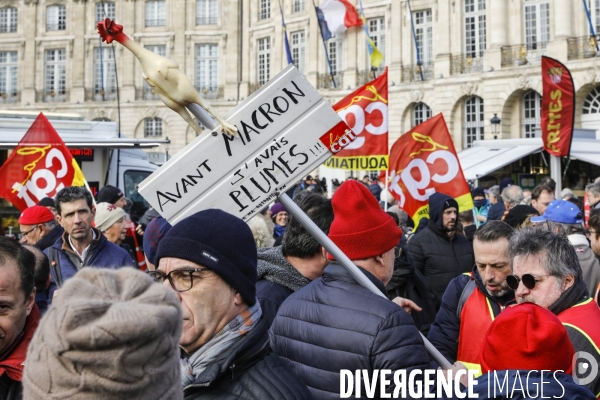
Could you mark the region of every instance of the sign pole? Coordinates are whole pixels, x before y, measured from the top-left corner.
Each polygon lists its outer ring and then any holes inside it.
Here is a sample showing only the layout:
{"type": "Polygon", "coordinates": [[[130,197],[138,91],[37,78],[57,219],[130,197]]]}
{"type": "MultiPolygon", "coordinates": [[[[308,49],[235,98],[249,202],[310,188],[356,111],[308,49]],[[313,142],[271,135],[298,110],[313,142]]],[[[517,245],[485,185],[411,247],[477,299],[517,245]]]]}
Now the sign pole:
{"type": "MultiPolygon", "coordinates": [[[[286,193],[279,194],[279,199],[289,213],[294,216],[307,231],[343,266],[344,266],[354,279],[358,283],[372,292],[386,298],[386,297],[359,269],[331,240],[300,208],[286,193]]],[[[429,353],[442,369],[452,369],[452,366],[438,350],[429,342],[425,336],[420,333],[426,349],[429,353]]]]}

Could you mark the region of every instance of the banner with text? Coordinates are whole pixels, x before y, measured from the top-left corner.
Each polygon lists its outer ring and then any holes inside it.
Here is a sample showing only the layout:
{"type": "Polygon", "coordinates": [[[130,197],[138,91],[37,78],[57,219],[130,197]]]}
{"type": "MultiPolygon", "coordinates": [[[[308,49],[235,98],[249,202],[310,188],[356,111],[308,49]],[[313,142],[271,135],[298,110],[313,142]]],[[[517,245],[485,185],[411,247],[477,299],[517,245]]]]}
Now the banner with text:
{"type": "Polygon", "coordinates": [[[395,142],[390,151],[390,185],[389,190],[398,201],[398,206],[406,211],[417,227],[420,219],[429,215],[428,202],[429,196],[437,191],[455,198],[459,206],[459,211],[465,211],[474,208],[469,188],[464,176],[449,132],[442,114],[440,113],[414,128],[403,135],[395,142]]]}
{"type": "Polygon", "coordinates": [[[388,169],[388,79],[386,67],[385,72],[375,79],[356,90],[333,106],[334,109],[358,137],[354,142],[343,150],[338,152],[324,164],[326,167],[339,169],[352,170],[378,171],[388,169]]]}
{"type": "Polygon", "coordinates": [[[280,192],[284,191],[332,155],[354,141],[356,137],[335,112],[291,63],[268,83],[228,113],[224,118],[238,127],[238,137],[234,138],[221,133],[207,131],[198,137],[140,184],[139,193],[166,219],[172,224],[203,209],[217,208],[247,220],[274,200],[280,192]]]}
{"type": "Polygon", "coordinates": [[[27,208],[36,205],[43,197],[54,197],[62,188],[70,186],[84,186],[85,179],[81,170],[63,141],[46,117],[41,112],[14,150],[0,169],[2,180],[0,184],[0,196],[12,203],[15,207],[22,211],[27,208]]]}
{"type": "Polygon", "coordinates": [[[541,125],[543,144],[544,149],[550,154],[556,156],[568,156],[570,152],[574,123],[575,101],[575,93],[573,80],[569,70],[563,64],[556,60],[542,55],[542,80],[543,84],[542,107],[541,125]]]}

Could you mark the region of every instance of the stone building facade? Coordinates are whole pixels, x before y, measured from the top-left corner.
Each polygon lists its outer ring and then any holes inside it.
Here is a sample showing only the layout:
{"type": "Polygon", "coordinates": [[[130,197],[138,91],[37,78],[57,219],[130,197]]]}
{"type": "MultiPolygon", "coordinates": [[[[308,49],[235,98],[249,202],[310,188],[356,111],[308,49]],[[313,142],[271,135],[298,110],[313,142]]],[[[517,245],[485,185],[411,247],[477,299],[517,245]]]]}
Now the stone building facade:
{"type": "MultiPolygon", "coordinates": [[[[86,119],[120,120],[121,134],[132,138],[169,137],[173,143],[152,155],[159,162],[167,149],[171,155],[192,140],[196,134],[178,115],[163,105],[144,82],[140,65],[131,53],[118,44],[100,44],[95,22],[108,16],[124,26],[124,32],[144,46],[176,61],[218,112],[224,114],[284,67],[286,63],[280,7],[278,0],[0,0],[0,103],[7,109],[81,113],[86,119]]],[[[489,121],[496,113],[502,121],[498,138],[532,137],[539,127],[541,83],[540,56],[547,55],[564,62],[571,70],[577,90],[576,126],[600,128],[600,67],[596,37],[592,36],[583,2],[563,0],[411,0],[362,0],[369,33],[385,57],[384,64],[389,67],[389,116],[390,144],[404,132],[430,116],[443,112],[458,150],[468,147],[473,140],[493,138],[489,121]]],[[[312,0],[281,0],[294,63],[332,104],[382,71],[371,71],[363,28],[352,28],[328,41],[327,46],[337,87],[333,88],[312,0]]],[[[594,31],[600,30],[600,0],[587,0],[594,31]]]]}

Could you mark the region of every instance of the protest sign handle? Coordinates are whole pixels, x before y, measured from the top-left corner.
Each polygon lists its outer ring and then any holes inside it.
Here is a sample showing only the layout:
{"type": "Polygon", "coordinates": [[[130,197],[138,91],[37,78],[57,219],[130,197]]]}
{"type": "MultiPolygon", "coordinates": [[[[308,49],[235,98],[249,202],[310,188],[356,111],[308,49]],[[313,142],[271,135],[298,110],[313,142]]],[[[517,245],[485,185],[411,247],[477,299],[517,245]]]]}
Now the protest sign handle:
{"type": "Polygon", "coordinates": [[[196,117],[199,123],[205,127],[209,129],[215,129],[218,125],[214,119],[198,104],[194,103],[189,103],[186,107],[189,112],[195,117],[196,117]]]}
{"type": "MultiPolygon", "coordinates": [[[[359,269],[329,238],[300,208],[286,193],[279,194],[279,199],[289,213],[294,216],[307,231],[343,266],[345,267],[352,276],[360,285],[385,298],[385,296],[359,269]]],[[[426,349],[442,369],[450,369],[453,367],[438,350],[421,333],[426,349]]]]}

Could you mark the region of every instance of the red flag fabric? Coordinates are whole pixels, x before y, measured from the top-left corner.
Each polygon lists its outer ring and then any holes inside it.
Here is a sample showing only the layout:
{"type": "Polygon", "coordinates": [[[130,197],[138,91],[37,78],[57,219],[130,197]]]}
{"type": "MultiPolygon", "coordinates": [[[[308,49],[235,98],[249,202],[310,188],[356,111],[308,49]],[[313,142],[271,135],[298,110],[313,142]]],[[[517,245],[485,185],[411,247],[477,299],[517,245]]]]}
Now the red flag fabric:
{"type": "Polygon", "coordinates": [[[389,161],[388,156],[388,81],[387,70],[374,80],[362,86],[338,102],[333,107],[357,137],[353,142],[330,158],[325,164],[326,167],[349,170],[361,170],[372,171],[387,170],[389,161]]]}
{"type": "Polygon", "coordinates": [[[344,24],[347,28],[355,26],[362,26],[363,22],[356,11],[355,7],[346,0],[337,0],[343,4],[346,9],[344,20],[344,24]]]}
{"type": "Polygon", "coordinates": [[[569,156],[570,150],[574,123],[575,111],[575,93],[573,80],[569,70],[563,64],[556,60],[548,57],[542,56],[542,71],[543,92],[542,103],[542,110],[541,125],[543,144],[544,149],[550,154],[556,156],[569,156]]]}
{"type": "Polygon", "coordinates": [[[403,135],[394,143],[390,152],[390,185],[389,190],[395,198],[399,200],[398,206],[406,211],[417,227],[420,219],[429,215],[428,204],[428,197],[435,192],[440,192],[455,198],[461,211],[472,209],[473,204],[468,184],[465,179],[449,132],[442,114],[440,113],[414,128],[403,135]]]}
{"type": "Polygon", "coordinates": [[[67,186],[84,186],[85,179],[81,170],[61,138],[45,116],[41,112],[0,170],[0,175],[2,179],[0,183],[0,196],[12,203],[15,207],[22,211],[27,208],[37,204],[43,197],[54,197],[58,191],[67,186]]]}

